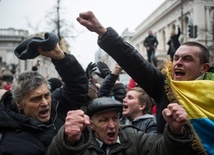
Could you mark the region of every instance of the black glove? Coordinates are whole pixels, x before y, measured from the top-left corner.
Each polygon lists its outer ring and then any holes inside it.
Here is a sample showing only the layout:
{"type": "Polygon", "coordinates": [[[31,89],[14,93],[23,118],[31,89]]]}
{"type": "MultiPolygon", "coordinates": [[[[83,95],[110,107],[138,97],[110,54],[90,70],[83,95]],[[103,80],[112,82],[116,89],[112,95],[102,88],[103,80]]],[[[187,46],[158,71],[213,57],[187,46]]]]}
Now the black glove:
{"type": "Polygon", "coordinates": [[[104,79],[110,72],[111,74],[111,72],[108,66],[103,62],[98,62],[97,64],[98,70],[99,68],[100,73],[96,72],[94,73],[96,74],[100,77],[104,79]]]}
{"type": "Polygon", "coordinates": [[[86,70],[87,78],[90,79],[92,78],[92,74],[97,68],[95,67],[97,67],[96,63],[94,63],[90,62],[87,67],[86,70]]]}

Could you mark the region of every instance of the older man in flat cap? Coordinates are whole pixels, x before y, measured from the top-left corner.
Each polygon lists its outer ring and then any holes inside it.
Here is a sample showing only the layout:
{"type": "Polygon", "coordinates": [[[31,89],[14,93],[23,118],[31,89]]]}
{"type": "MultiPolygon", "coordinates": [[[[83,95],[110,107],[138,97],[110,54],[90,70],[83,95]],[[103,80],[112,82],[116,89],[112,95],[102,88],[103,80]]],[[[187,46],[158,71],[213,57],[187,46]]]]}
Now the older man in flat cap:
{"type": "Polygon", "coordinates": [[[193,134],[190,128],[186,123],[187,119],[187,114],[184,108],[175,103],[169,104],[167,108],[163,110],[163,115],[167,123],[163,135],[154,133],[148,134],[144,133],[133,126],[123,126],[119,125],[119,114],[122,110],[123,107],[121,103],[109,97],[105,97],[101,98],[97,98],[91,101],[87,108],[87,115],[81,110],[69,111],[67,115],[65,125],[61,128],[49,147],[46,155],[72,154],[73,155],[77,154],[86,155],[141,155],[145,154],[154,155],[172,155],[170,154],[179,155],[187,155],[191,147],[191,143],[193,138],[193,134]]]}

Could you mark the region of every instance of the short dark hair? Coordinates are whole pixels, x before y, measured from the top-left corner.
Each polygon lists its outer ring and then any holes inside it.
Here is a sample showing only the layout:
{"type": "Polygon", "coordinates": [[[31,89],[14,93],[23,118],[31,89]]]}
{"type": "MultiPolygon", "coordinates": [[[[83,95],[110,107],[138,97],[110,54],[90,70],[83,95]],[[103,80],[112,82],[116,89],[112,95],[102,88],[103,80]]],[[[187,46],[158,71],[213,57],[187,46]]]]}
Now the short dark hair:
{"type": "Polygon", "coordinates": [[[209,63],[210,59],[210,54],[207,48],[203,45],[197,42],[189,41],[182,44],[183,45],[190,46],[194,46],[198,47],[201,51],[200,52],[200,62],[201,64],[208,63],[209,63]]]}

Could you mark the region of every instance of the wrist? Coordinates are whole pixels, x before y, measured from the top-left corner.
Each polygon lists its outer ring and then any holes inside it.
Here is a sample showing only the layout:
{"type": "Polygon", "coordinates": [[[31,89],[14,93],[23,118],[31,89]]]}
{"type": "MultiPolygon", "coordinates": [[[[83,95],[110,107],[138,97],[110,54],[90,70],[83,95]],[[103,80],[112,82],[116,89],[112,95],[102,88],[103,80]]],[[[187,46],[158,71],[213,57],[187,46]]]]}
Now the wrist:
{"type": "Polygon", "coordinates": [[[98,34],[101,39],[103,36],[107,31],[108,30],[104,27],[102,26],[98,29],[97,34],[98,34]]]}
{"type": "Polygon", "coordinates": [[[172,127],[169,127],[169,130],[173,135],[178,136],[183,136],[185,134],[185,130],[183,126],[181,129],[176,129],[172,127]]]}

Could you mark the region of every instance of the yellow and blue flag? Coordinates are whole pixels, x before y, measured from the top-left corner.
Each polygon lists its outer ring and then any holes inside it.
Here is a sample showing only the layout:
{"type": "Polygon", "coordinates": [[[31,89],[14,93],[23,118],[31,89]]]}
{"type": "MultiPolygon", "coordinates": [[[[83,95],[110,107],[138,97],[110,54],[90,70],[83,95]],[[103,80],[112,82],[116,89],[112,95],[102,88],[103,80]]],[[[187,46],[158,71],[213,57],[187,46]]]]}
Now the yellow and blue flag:
{"type": "Polygon", "coordinates": [[[188,114],[189,119],[203,146],[206,151],[209,155],[214,155],[214,101],[214,81],[209,80],[205,80],[183,81],[176,81],[172,80],[171,75],[169,70],[167,70],[167,76],[170,88],[173,92],[174,96],[179,103],[181,105],[185,108],[188,114]]]}

